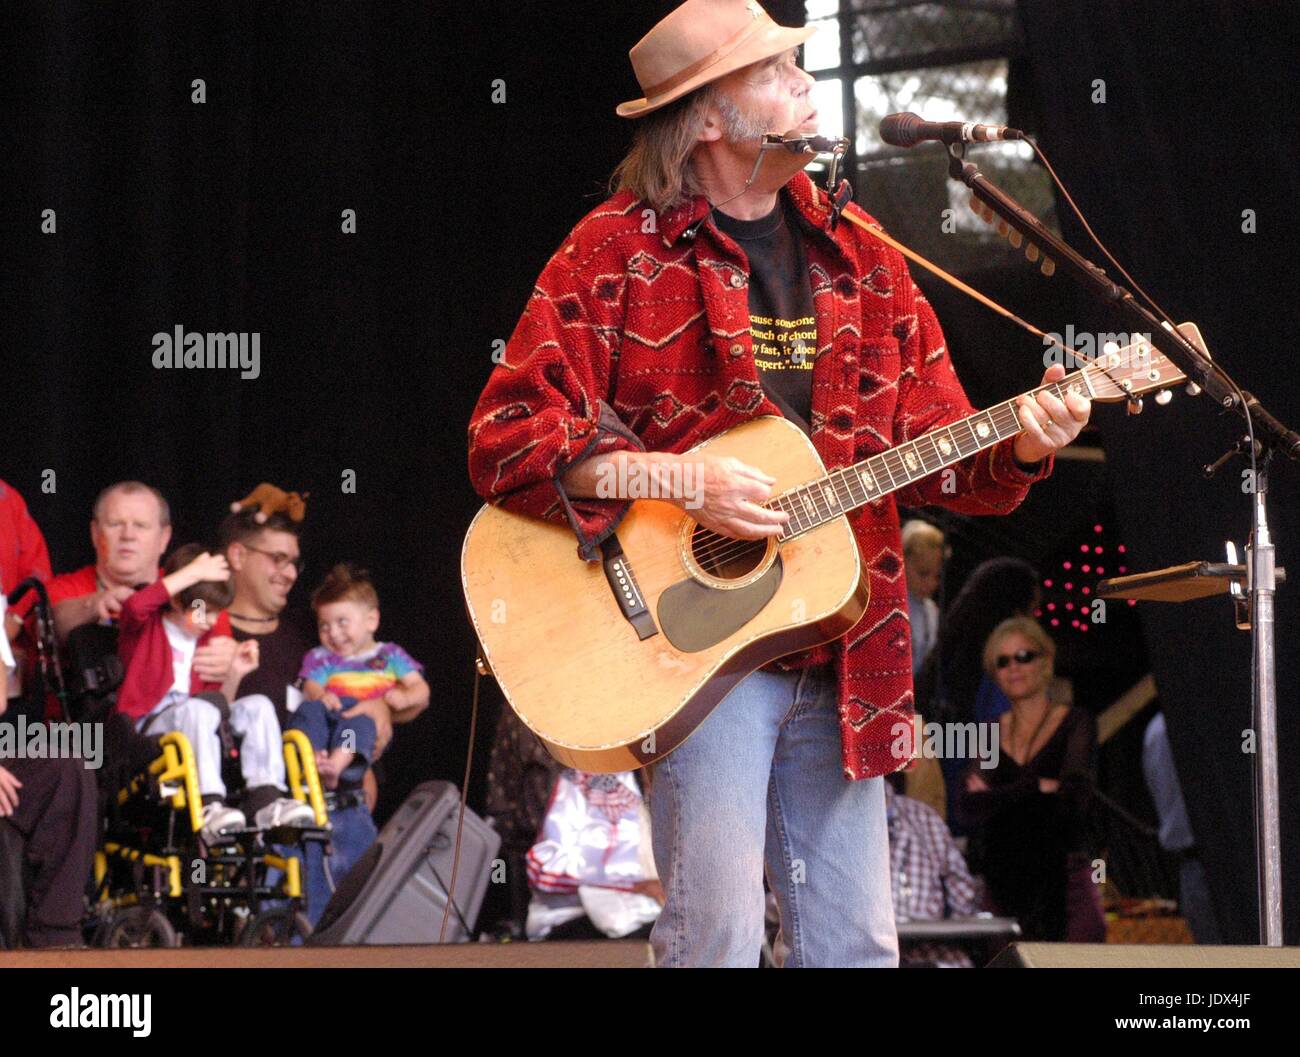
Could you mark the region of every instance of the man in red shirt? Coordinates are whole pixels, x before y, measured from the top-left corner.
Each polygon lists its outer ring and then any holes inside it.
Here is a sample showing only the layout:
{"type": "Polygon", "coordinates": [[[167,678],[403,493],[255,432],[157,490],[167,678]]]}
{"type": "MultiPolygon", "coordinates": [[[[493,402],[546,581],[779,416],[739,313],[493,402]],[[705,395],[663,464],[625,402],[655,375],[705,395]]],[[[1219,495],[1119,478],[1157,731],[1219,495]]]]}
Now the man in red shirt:
{"type": "MultiPolygon", "coordinates": [[[[4,481],[0,480],[0,589],[7,593],[11,591],[24,579],[35,575],[47,584],[51,577],[51,568],[47,546],[40,529],[29,512],[20,494],[4,481]]],[[[29,596],[15,611],[10,613],[6,621],[6,630],[11,642],[21,628],[21,617],[31,606],[35,596],[29,596]]]]}
{"type": "MultiPolygon", "coordinates": [[[[159,577],[161,560],[171,538],[170,509],[161,493],[146,484],[129,480],[109,486],[100,493],[94,505],[90,531],[96,554],[96,563],[55,577],[48,585],[56,630],[62,641],[75,627],[94,622],[106,623],[117,619],[123,602],[141,585],[154,583],[159,577]]],[[[214,636],[194,655],[194,670],[205,682],[221,684],[229,671],[236,644],[228,634],[214,636]]]]}
{"type": "MultiPolygon", "coordinates": [[[[31,516],[21,495],[4,481],[0,481],[0,590],[7,595],[26,579],[35,576],[48,585],[51,578],[51,569],[47,546],[39,527],[31,516]]],[[[12,679],[0,679],[0,712],[11,689],[17,697],[23,681],[21,674],[26,662],[26,655],[22,645],[17,642],[23,630],[25,616],[35,603],[37,595],[29,593],[14,607],[5,612],[4,633],[9,641],[15,644],[15,667],[12,679]]]]}
{"type": "MultiPolygon", "coordinates": [[[[683,454],[702,440],[759,415],[782,415],[803,429],[829,469],[843,467],[972,414],[931,307],[914,286],[902,257],[848,222],[833,229],[826,195],[801,171],[813,155],[759,152],[763,134],[815,134],[817,118],[795,50],[814,30],[777,27],[755,0],[688,0],[663,19],[629,54],[646,97],[620,105],[619,115],[638,119],[638,136],[616,173],[617,193],[579,222],[540,275],[523,315],[470,420],[470,465],[472,484],[489,502],[573,526],[582,558],[594,561],[628,505],[630,484],[652,477],[654,496],[673,499],[706,528],[737,539],[779,535],[787,515],[766,506],[775,479],[737,459],[683,454]]],[[[842,639],[752,674],[734,689],[685,743],[655,765],[650,802],[655,856],[667,901],[652,936],[661,965],[756,965],[763,937],[763,867],[780,904],[788,965],[897,965],[882,775],[904,767],[889,731],[913,716],[909,633],[896,500],[889,493],[848,515],[873,592],[864,616],[842,639]]],[[[1017,432],[935,477],[914,479],[897,496],[910,506],[938,503],[968,514],[1008,513],[1051,468],[1053,452],[1073,440],[1090,414],[1087,399],[1046,395],[1017,404],[1017,432]]]]}

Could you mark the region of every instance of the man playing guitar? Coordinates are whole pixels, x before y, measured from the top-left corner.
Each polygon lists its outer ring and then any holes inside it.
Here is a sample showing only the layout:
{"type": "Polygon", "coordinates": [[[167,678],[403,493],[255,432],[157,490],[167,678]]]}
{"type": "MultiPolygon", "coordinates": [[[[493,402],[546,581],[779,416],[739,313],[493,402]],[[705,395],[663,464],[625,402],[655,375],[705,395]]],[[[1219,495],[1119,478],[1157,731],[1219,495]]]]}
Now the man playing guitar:
{"type": "MultiPolygon", "coordinates": [[[[470,422],[470,473],[477,491],[493,505],[572,526],[581,558],[594,562],[647,479],[709,531],[744,541],[779,536],[790,515],[767,505],[775,478],[738,458],[689,452],[694,445],[760,415],[780,415],[804,430],[827,468],[843,467],[971,414],[931,307],[914,286],[901,256],[851,224],[831,225],[830,202],[803,172],[813,153],[759,152],[763,135],[813,136],[818,125],[796,49],[814,30],[778,27],[755,0],[687,0],[653,28],[629,53],[644,96],[617,109],[638,124],[633,146],[615,175],[616,193],[577,224],[545,269],[470,422]]],[[[882,775],[903,768],[891,729],[912,716],[910,647],[897,508],[891,493],[848,516],[871,597],[862,618],[841,638],[776,662],[743,678],[684,742],[653,765],[650,801],[655,857],[666,900],[652,937],[658,964],[753,966],[763,943],[763,869],[781,907],[784,964],[799,966],[891,966],[897,963],[882,775]]],[[[971,515],[1009,513],[1051,468],[1053,452],[1074,440],[1091,412],[1086,395],[1038,393],[1015,404],[1019,433],[896,493],[906,505],[940,504],[971,515]]],[[[1054,383],[1066,372],[1054,365],[1043,380],[1054,383]]]]}

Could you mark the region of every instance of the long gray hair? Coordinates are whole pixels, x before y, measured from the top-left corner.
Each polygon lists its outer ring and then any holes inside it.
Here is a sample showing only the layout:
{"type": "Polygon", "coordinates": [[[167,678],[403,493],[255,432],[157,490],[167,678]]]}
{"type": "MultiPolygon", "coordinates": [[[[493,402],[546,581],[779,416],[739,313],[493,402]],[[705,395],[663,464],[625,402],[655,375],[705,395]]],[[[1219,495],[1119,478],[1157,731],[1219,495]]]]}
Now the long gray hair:
{"type": "Polygon", "coordinates": [[[611,175],[610,191],[628,190],[660,212],[670,209],[690,197],[704,193],[691,159],[711,106],[716,107],[721,115],[724,137],[733,142],[760,137],[764,131],[761,123],[743,113],[725,93],[711,82],[638,121],[631,148],[611,175]]]}

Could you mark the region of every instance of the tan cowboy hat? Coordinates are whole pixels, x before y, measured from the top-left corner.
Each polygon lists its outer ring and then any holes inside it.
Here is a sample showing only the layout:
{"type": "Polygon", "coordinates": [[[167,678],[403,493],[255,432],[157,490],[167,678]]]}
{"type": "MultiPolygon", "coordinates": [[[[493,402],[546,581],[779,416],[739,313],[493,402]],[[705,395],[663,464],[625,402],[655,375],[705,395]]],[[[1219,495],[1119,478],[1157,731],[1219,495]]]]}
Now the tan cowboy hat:
{"type": "Polygon", "coordinates": [[[622,103],[615,110],[620,117],[635,118],[650,113],[704,85],[751,64],[779,54],[804,42],[816,31],[816,27],[790,28],[777,25],[756,0],[687,0],[660,21],[628,52],[637,78],[645,97],[622,103]]]}

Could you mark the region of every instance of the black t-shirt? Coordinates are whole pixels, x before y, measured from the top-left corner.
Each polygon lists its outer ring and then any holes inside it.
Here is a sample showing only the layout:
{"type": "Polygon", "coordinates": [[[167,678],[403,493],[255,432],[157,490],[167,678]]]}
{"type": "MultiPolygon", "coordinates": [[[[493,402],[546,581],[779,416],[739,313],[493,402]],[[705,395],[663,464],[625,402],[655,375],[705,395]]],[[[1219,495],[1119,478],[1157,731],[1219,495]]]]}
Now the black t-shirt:
{"type": "Polygon", "coordinates": [[[253,694],[264,694],[274,703],[279,721],[283,730],[289,715],[286,703],[286,687],[296,684],[305,654],[317,644],[308,639],[302,620],[282,615],[276,631],[266,634],[254,634],[232,627],[232,635],[238,643],[254,638],[259,643],[259,667],[245,676],[239,685],[237,694],[241,697],[253,694]]]}
{"type": "Polygon", "coordinates": [[[779,195],[776,206],[767,216],[751,221],[738,220],[719,211],[713,215],[719,229],[737,241],[750,261],[749,307],[753,353],[759,379],[766,394],[788,419],[810,434],[812,375],[817,352],[816,324],[811,287],[797,221],[783,195],[779,195]]]}

